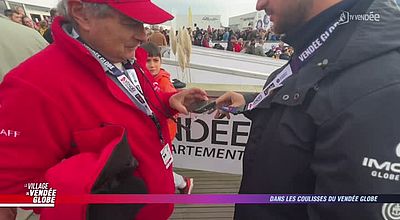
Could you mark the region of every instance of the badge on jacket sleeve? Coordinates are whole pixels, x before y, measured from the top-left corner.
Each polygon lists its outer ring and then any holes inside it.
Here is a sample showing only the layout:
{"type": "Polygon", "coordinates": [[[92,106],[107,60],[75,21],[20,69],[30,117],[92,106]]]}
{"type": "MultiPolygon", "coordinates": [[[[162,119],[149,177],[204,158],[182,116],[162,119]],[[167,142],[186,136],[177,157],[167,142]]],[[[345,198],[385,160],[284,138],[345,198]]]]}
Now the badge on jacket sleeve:
{"type": "Polygon", "coordinates": [[[169,145],[170,144],[166,144],[163,149],[162,149],[160,153],[161,153],[161,156],[163,160],[164,164],[167,170],[169,168],[173,161],[172,153],[170,148],[169,145]]]}

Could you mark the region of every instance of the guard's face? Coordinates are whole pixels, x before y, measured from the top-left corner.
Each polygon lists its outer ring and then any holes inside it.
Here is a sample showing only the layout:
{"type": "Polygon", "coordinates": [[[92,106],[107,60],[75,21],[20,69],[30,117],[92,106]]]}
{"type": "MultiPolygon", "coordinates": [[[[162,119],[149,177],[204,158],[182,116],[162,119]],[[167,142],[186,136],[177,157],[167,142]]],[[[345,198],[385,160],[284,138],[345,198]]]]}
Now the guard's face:
{"type": "Polygon", "coordinates": [[[313,5],[313,0],[257,0],[256,10],[264,10],[270,17],[270,18],[273,23],[273,31],[278,34],[282,34],[294,29],[304,24],[313,5]]]}
{"type": "Polygon", "coordinates": [[[88,27],[87,43],[113,63],[118,63],[134,58],[136,50],[140,43],[146,40],[145,30],[143,24],[117,12],[113,11],[110,15],[102,18],[94,17],[89,17],[90,21],[88,27]]]}

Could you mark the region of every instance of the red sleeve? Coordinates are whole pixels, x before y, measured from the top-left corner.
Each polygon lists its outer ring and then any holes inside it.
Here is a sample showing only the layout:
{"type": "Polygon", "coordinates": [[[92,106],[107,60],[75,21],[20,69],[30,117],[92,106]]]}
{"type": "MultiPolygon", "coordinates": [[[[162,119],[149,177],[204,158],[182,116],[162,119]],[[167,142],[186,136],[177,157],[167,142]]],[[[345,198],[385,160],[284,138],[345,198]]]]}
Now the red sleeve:
{"type": "Polygon", "coordinates": [[[22,193],[26,191],[23,187],[25,183],[35,180],[40,181],[44,180],[44,175],[47,170],[61,161],[67,154],[71,146],[69,126],[55,103],[44,94],[33,86],[26,82],[18,78],[12,78],[11,76],[6,78],[0,86],[0,114],[2,119],[0,121],[0,154],[2,158],[0,161],[0,193],[22,193]]]}
{"type": "Polygon", "coordinates": [[[177,93],[178,92],[167,93],[163,92],[159,91],[161,92],[158,92],[158,94],[163,103],[165,103],[168,108],[168,109],[171,114],[171,116],[173,116],[179,113],[179,112],[174,109],[170,107],[169,100],[171,96],[177,93]]]}
{"type": "Polygon", "coordinates": [[[142,48],[140,47],[135,50],[135,57],[138,63],[141,67],[146,67],[147,56],[147,52],[142,48]]]}
{"type": "MultiPolygon", "coordinates": [[[[144,79],[139,75],[138,77],[140,82],[141,79],[141,85],[147,85],[146,89],[153,90],[155,90],[153,86],[154,79],[153,77],[146,67],[146,63],[147,55],[146,51],[142,48],[138,48],[135,52],[135,56],[138,63],[144,72],[144,76],[142,76],[147,78],[148,79],[144,79]],[[145,83],[145,80],[149,80],[151,85],[148,85],[148,83],[145,83]]],[[[171,112],[171,116],[177,114],[178,112],[174,109],[171,108],[169,102],[170,97],[176,93],[177,93],[177,91],[173,92],[158,92],[160,91],[156,92],[160,99],[168,109],[169,112],[171,112]]],[[[151,92],[147,93],[151,95],[151,92]]]]}
{"type": "MultiPolygon", "coordinates": [[[[111,164],[110,159],[114,155],[115,149],[123,147],[130,150],[126,145],[119,144],[124,136],[124,129],[120,127],[102,127],[82,133],[72,132],[66,118],[53,100],[38,88],[21,79],[9,75],[0,86],[0,139],[0,194],[25,194],[28,190],[23,186],[28,183],[49,183],[50,187],[57,190],[57,195],[86,194],[91,193],[93,186],[107,164],[111,164]],[[69,154],[74,147],[78,153],[69,158],[69,154]],[[96,144],[96,148],[90,146],[96,144]],[[71,144],[74,139],[74,145],[71,144]]],[[[71,208],[71,206],[59,204],[53,209],[35,209],[35,212],[40,212],[43,219],[58,219],[62,220],[71,219],[82,220],[86,219],[86,205],[75,206],[71,208]]]]}

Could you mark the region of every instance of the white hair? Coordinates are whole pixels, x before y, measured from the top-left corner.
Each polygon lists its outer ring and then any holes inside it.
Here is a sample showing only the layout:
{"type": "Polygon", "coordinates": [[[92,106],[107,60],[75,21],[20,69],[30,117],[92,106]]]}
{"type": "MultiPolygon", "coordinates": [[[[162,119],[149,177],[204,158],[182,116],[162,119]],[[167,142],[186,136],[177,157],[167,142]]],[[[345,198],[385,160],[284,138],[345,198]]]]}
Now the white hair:
{"type": "MultiPolygon", "coordinates": [[[[105,4],[92,3],[82,2],[83,7],[86,9],[85,11],[96,17],[100,18],[109,16],[110,15],[110,11],[116,11],[113,9],[105,4]]],[[[70,16],[68,8],[68,1],[70,0],[62,0],[58,3],[57,8],[57,10],[61,16],[63,16],[66,20],[70,22],[75,23],[71,16],[70,16]]]]}

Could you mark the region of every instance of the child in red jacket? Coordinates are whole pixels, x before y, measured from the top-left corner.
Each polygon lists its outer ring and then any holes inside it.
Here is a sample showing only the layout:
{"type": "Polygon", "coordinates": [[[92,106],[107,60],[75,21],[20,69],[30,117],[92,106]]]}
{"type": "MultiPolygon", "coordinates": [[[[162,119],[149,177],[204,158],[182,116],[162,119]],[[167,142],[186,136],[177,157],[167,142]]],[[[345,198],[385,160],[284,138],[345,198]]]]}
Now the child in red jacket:
{"type": "MultiPolygon", "coordinates": [[[[148,42],[141,45],[142,48],[146,51],[148,55],[146,65],[148,69],[154,77],[155,83],[154,87],[164,92],[175,92],[176,90],[171,82],[170,75],[168,72],[161,68],[161,62],[162,64],[160,49],[154,43],[148,42]]],[[[174,172],[173,171],[175,186],[181,194],[191,194],[193,186],[193,178],[184,177],[174,172]]],[[[177,125],[172,119],[168,119],[168,124],[171,141],[174,139],[177,132],[177,125]]]]}

